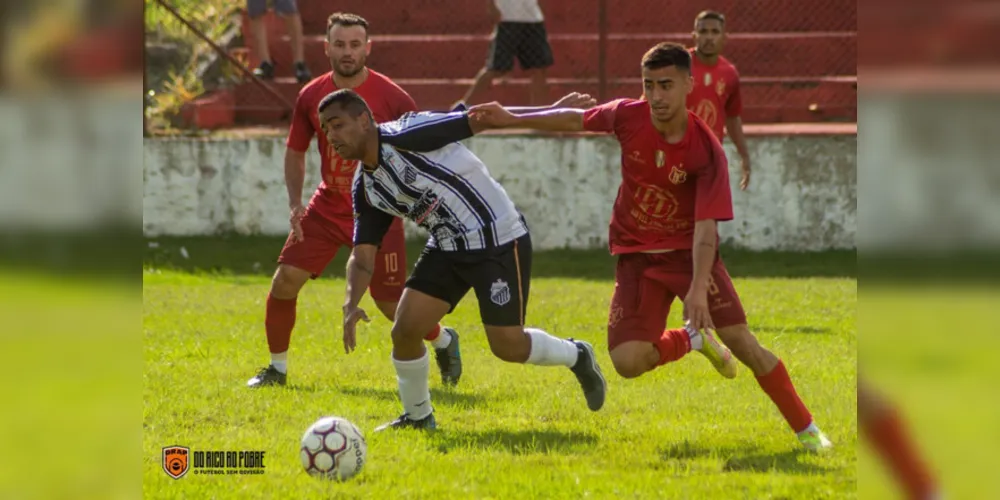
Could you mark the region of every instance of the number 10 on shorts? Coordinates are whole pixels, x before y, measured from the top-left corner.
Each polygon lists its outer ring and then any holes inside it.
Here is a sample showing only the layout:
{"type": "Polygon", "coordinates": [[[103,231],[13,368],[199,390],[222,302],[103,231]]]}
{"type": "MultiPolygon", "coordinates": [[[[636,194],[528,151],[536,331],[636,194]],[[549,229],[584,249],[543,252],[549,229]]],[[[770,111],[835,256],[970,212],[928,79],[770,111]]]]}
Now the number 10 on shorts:
{"type": "Polygon", "coordinates": [[[398,271],[398,253],[392,252],[384,255],[385,261],[385,268],[388,273],[394,273],[398,271]]]}

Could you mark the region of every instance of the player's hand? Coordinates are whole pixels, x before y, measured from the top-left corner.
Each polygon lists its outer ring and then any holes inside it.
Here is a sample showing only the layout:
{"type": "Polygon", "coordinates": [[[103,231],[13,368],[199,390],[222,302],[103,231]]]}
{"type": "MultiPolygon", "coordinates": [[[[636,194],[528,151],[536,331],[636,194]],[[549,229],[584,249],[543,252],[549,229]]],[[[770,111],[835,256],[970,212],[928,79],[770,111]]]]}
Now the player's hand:
{"type": "Polygon", "coordinates": [[[686,321],[689,321],[692,327],[700,331],[706,328],[714,328],[714,327],[709,309],[707,288],[692,287],[683,301],[684,311],[683,316],[686,321]]]}
{"type": "Polygon", "coordinates": [[[497,102],[491,102],[473,106],[468,110],[469,118],[488,128],[501,128],[509,126],[516,122],[516,117],[505,108],[497,102]]]}
{"type": "Polygon", "coordinates": [[[588,94],[575,92],[572,92],[561,98],[552,105],[553,108],[565,108],[588,109],[596,105],[598,101],[588,94]]]}
{"type": "Polygon", "coordinates": [[[358,321],[371,322],[364,310],[357,306],[345,306],[343,310],[343,340],[345,353],[350,353],[356,348],[356,326],[358,321]]]}
{"type": "Polygon", "coordinates": [[[740,189],[745,191],[748,187],[750,182],[751,172],[751,162],[749,156],[741,156],[741,166],[742,174],[740,184],[740,189]]]}
{"type": "Polygon", "coordinates": [[[290,223],[292,234],[293,242],[300,242],[304,240],[304,234],[302,228],[301,221],[305,214],[305,209],[300,203],[299,205],[291,207],[290,212],[290,223]]]}

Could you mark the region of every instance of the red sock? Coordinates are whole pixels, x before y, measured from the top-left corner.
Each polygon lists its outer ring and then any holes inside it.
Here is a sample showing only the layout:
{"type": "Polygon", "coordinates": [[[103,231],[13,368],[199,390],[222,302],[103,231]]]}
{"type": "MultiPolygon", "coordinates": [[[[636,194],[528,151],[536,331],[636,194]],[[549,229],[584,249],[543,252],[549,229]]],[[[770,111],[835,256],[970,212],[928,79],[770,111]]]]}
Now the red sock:
{"type": "Polygon", "coordinates": [[[797,433],[803,431],[812,423],[812,416],[799,397],[790,379],[783,362],[779,360],[777,366],[770,372],[762,376],[757,376],[756,378],[760,386],[778,408],[789,425],[797,433]]]}
{"type": "Polygon", "coordinates": [[[269,294],[267,299],[265,325],[268,344],[270,353],[281,353],[288,350],[291,334],[294,327],[296,316],[296,297],[290,300],[274,298],[269,294]]]}
{"type": "Polygon", "coordinates": [[[655,345],[660,355],[658,366],[680,359],[691,350],[690,338],[687,332],[683,329],[674,329],[664,331],[662,335],[655,345]]]}
{"type": "Polygon", "coordinates": [[[437,339],[439,335],[441,330],[441,324],[436,324],[432,330],[423,338],[427,341],[433,341],[437,339]]]}
{"type": "Polygon", "coordinates": [[[863,434],[869,441],[874,449],[884,461],[893,474],[906,490],[909,498],[920,499],[925,498],[935,492],[935,486],[930,474],[919,458],[906,433],[900,417],[894,411],[890,410],[874,417],[859,420],[859,425],[863,434]]]}

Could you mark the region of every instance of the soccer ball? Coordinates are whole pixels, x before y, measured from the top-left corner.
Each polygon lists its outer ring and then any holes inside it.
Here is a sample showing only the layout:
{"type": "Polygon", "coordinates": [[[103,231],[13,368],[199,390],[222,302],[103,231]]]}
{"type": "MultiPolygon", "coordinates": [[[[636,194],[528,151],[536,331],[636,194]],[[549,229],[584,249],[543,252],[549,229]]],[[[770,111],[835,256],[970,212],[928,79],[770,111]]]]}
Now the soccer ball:
{"type": "Polygon", "coordinates": [[[302,436],[300,454],[302,465],[309,474],[340,481],[349,479],[360,472],[366,460],[367,446],[360,430],[352,423],[340,417],[328,416],[320,419],[311,425],[302,436]]]}

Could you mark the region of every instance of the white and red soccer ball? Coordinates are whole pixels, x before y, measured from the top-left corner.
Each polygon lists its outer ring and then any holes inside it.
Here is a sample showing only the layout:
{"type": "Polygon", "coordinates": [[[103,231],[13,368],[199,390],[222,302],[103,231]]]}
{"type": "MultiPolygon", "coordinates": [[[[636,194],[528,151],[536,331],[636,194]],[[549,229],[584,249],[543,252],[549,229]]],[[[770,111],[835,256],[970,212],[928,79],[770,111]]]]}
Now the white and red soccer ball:
{"type": "Polygon", "coordinates": [[[328,416],[320,419],[311,425],[302,436],[300,454],[302,465],[309,474],[341,481],[349,479],[359,473],[363,467],[366,459],[367,445],[361,432],[354,424],[340,417],[328,416]]]}

